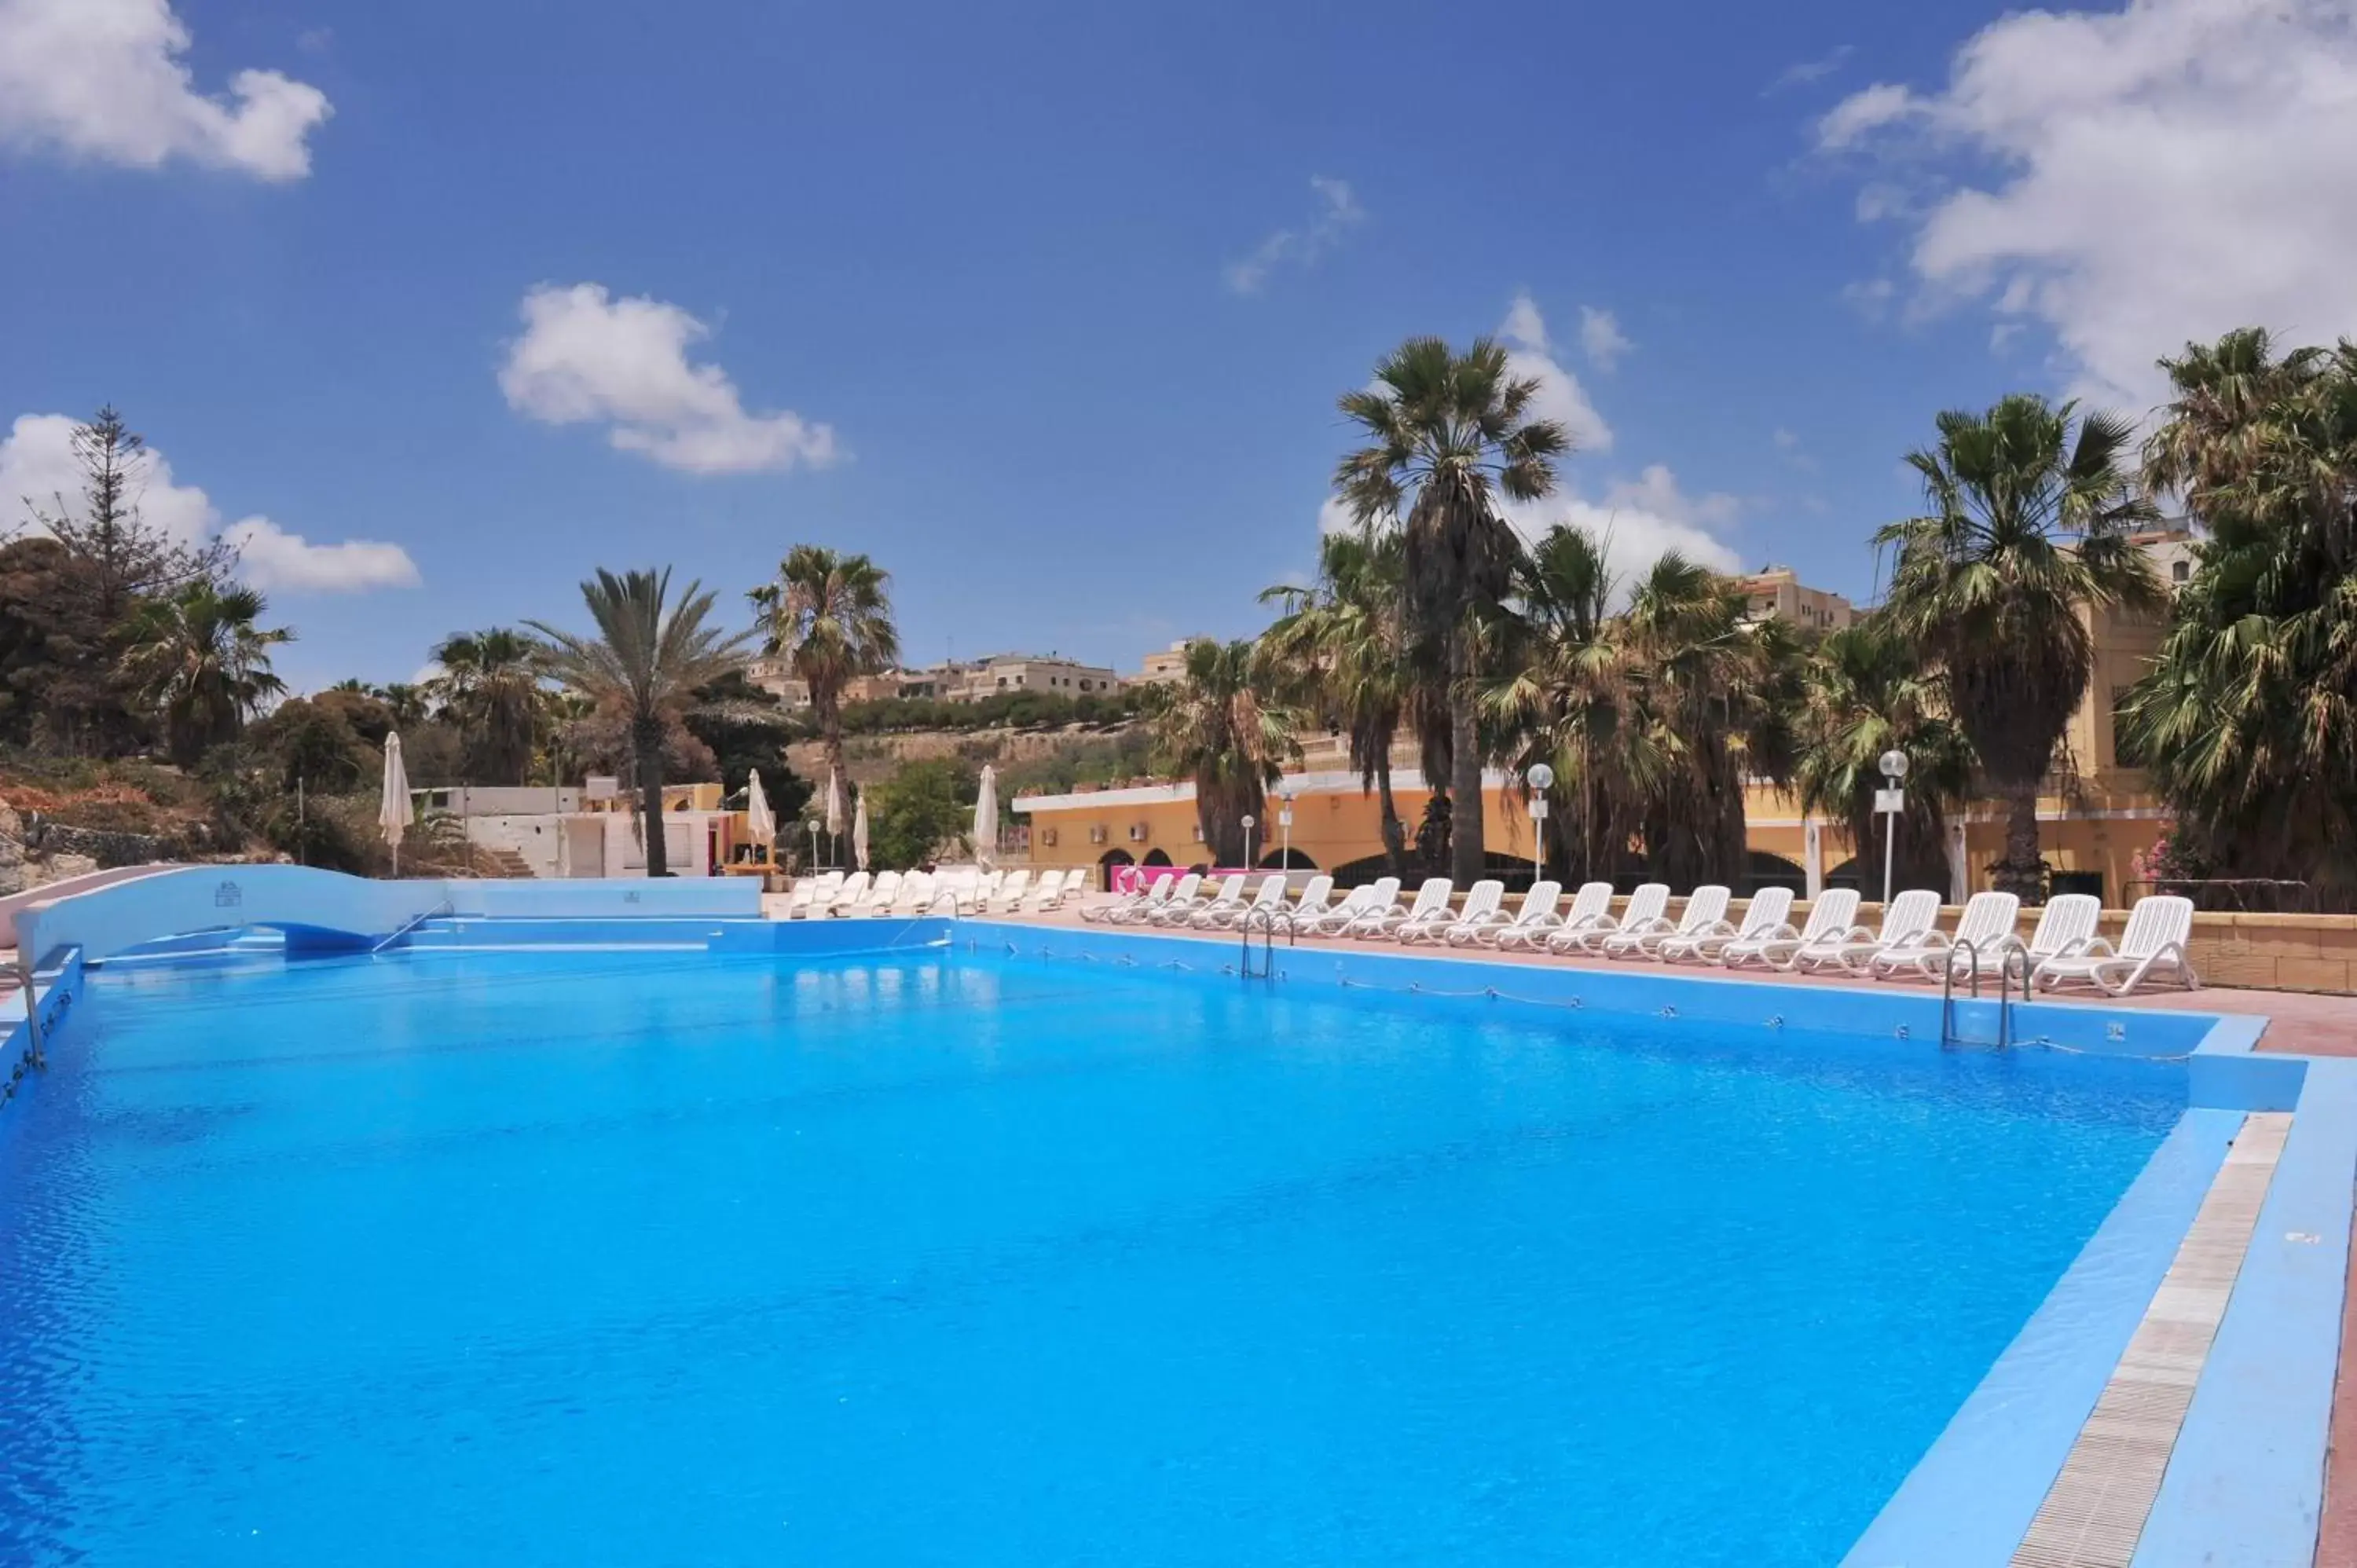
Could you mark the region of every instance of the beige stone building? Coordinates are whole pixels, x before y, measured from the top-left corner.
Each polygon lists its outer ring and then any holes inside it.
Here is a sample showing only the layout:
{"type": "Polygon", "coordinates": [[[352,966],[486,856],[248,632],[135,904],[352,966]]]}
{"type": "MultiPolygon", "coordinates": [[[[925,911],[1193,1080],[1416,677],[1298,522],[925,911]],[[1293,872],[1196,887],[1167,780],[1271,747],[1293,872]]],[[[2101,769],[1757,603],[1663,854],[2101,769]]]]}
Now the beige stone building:
{"type": "Polygon", "coordinates": [[[1850,627],[1856,616],[1849,601],[1843,596],[1804,585],[1790,567],[1771,564],[1761,571],[1738,579],[1747,597],[1747,614],[1749,619],[1783,618],[1820,631],[1838,630],[1850,627]]]}

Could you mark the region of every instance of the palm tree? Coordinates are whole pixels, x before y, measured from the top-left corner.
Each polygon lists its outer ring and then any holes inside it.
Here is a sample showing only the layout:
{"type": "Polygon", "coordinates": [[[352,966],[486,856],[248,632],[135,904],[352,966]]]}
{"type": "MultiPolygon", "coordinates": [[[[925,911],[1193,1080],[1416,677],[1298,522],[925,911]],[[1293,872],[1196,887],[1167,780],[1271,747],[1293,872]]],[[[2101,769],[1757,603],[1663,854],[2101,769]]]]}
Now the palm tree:
{"type": "Polygon", "coordinates": [[[182,767],[193,767],[210,746],[233,738],[263,703],[285,692],[285,683],[273,672],[268,650],[293,640],[292,631],[256,626],[267,605],[259,592],[206,578],[186,584],[168,596],[141,603],[125,625],[122,669],[137,697],[162,718],[170,757],[182,767]]]}
{"type": "Polygon", "coordinates": [[[2176,393],[2145,455],[2147,484],[2179,495],[2210,532],[2150,673],[2133,690],[2122,715],[2124,751],[2143,760],[2179,819],[2169,839],[2171,869],[2193,874],[2305,880],[2326,908],[2357,905],[2357,341],[2279,354],[2265,330],[2244,329],[2166,362],[2176,393]]]}
{"type": "Polygon", "coordinates": [[[1193,779],[1199,823],[1214,865],[1241,865],[1246,852],[1243,815],[1265,816],[1265,789],[1281,776],[1283,764],[1297,756],[1295,713],[1267,693],[1257,668],[1254,644],[1247,641],[1220,642],[1206,639],[1189,644],[1181,681],[1159,690],[1151,724],[1158,762],[1168,776],[1193,779]]]}
{"type": "Polygon", "coordinates": [[[1493,723],[1516,737],[1508,749],[1512,768],[1525,777],[1543,762],[1556,775],[1548,798],[1557,824],[1556,854],[1585,880],[1613,875],[1621,869],[1625,847],[1641,829],[1641,815],[1630,808],[1646,790],[1645,779],[1655,759],[1631,746],[1641,733],[1628,719],[1632,695],[1626,678],[1625,647],[1609,612],[1617,585],[1599,542],[1577,526],[1558,524],[1535,542],[1522,567],[1515,595],[1521,608],[1514,645],[1483,709],[1493,723]]]}
{"type": "Polygon", "coordinates": [[[1280,586],[1263,593],[1262,599],[1281,601],[1288,609],[1263,636],[1262,654],[1270,689],[1296,706],[1318,709],[1340,725],[1348,739],[1351,763],[1379,800],[1381,832],[1390,872],[1405,875],[1406,838],[1393,790],[1391,753],[1405,714],[1410,684],[1404,626],[1403,551],[1398,533],[1358,532],[1328,533],[1321,540],[1318,580],[1309,590],[1280,586]]]}
{"type": "Polygon", "coordinates": [[[1879,827],[1874,808],[1876,792],[1885,786],[1878,758],[1892,748],[1905,753],[1910,760],[1897,848],[1896,873],[1900,886],[1947,886],[1944,848],[1949,813],[1968,798],[1974,764],[1970,746],[1948,713],[1940,683],[1910,643],[1879,617],[1870,617],[1825,637],[1810,660],[1793,782],[1803,811],[1844,822],[1855,854],[1865,860],[1879,827]]]}
{"type": "Polygon", "coordinates": [[[668,732],[696,690],[741,667],[749,633],[730,634],[706,623],[716,599],[696,582],[689,583],[675,604],[667,606],[671,571],[615,574],[601,568],[580,589],[597,632],[586,638],[533,620],[525,624],[545,641],[539,654],[548,671],[569,690],[594,703],[608,703],[626,714],[639,790],[648,875],[655,878],[668,874],[662,799],[664,745],[668,732]]]}
{"type": "Polygon", "coordinates": [[[890,577],[864,554],[845,554],[817,545],[798,543],[782,560],[776,579],[748,595],[765,628],[764,651],[785,656],[796,677],[805,682],[823,738],[830,768],[845,779],[841,719],[842,693],[851,679],[886,671],[898,665],[900,650],[888,593],[890,577]]]}
{"type": "Polygon", "coordinates": [[[2040,785],[2091,678],[2094,654],[2088,618],[2093,610],[2154,607],[2161,591],[2129,535],[2159,515],[2121,467],[2133,427],[2123,418],[2015,393],[1983,413],[1950,410],[1938,417],[1939,444],[1908,458],[1924,482],[1928,511],[1878,530],[1877,542],[1897,545],[1898,556],[1886,607],[1895,632],[1913,641],[1941,670],[1953,713],[1972,746],[1990,791],[2005,801],[2007,816],[2006,854],[1993,869],[1996,886],[2041,899],[2044,874],[2036,810],[2040,785]]]}
{"type": "Polygon", "coordinates": [[[425,686],[403,682],[367,688],[368,693],[385,704],[392,715],[395,728],[405,733],[427,722],[432,698],[425,686]]]}
{"type": "Polygon", "coordinates": [[[511,786],[524,784],[544,719],[543,672],[538,648],[527,635],[507,628],[493,628],[477,632],[452,635],[432,651],[442,671],[427,687],[466,740],[469,773],[483,783],[511,786]]]}
{"type": "Polygon", "coordinates": [[[1483,875],[1482,755],[1478,726],[1477,654],[1488,623],[1500,618],[1521,552],[1518,537],[1498,510],[1498,498],[1524,502],[1545,496],[1555,486],[1554,460],[1570,448],[1567,434],[1556,422],[1528,417],[1540,383],[1511,375],[1504,349],[1485,337],[1458,356],[1438,338],[1412,338],[1378,364],[1375,387],[1344,394],[1340,408],[1371,440],[1341,460],[1333,479],[1337,492],[1363,528],[1388,528],[1405,519],[1404,561],[1407,627],[1427,662],[1445,671],[1450,725],[1451,873],[1462,884],[1483,875]]]}

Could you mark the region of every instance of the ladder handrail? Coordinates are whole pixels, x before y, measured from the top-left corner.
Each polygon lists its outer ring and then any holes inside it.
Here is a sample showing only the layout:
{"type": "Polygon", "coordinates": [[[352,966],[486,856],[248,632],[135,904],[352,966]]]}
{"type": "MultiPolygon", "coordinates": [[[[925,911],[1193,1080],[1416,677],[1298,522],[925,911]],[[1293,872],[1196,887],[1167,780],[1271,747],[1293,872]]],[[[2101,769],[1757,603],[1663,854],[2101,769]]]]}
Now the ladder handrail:
{"type": "Polygon", "coordinates": [[[1250,937],[1254,929],[1260,929],[1264,936],[1264,961],[1260,978],[1274,978],[1274,934],[1281,920],[1287,933],[1289,947],[1297,946],[1297,930],[1290,910],[1252,908],[1247,910],[1238,923],[1242,948],[1239,971],[1243,978],[1254,978],[1250,959],[1250,937]]]}
{"type": "Polygon", "coordinates": [[[1953,1026],[1953,995],[1954,976],[1954,957],[1958,952],[1968,951],[1972,954],[1971,987],[1973,999],[1977,1000],[1979,995],[1980,949],[1977,943],[1968,938],[1958,938],[1946,949],[1943,969],[1942,1043],[1943,1047],[1956,1037],[1953,1026]]]}
{"type": "Polygon", "coordinates": [[[431,918],[455,916],[454,902],[446,898],[441,904],[416,916],[386,936],[371,948],[369,956],[374,956],[431,918]]]}
{"type": "MultiPolygon", "coordinates": [[[[2013,961],[2018,954],[2022,960],[2025,1000],[2029,994],[2029,966],[2028,949],[2018,938],[2009,938],[1998,944],[2000,986],[1997,1049],[2006,1050],[2011,1044],[2009,983],[2013,961]]],[[[1972,939],[1959,939],[1951,944],[1943,972],[1942,1007],[1942,1046],[1958,1038],[1953,1027],[1953,957],[1960,951],[1970,951],[1973,964],[1970,979],[1972,1000],[1979,1000],[1981,949],[1972,939]]]]}

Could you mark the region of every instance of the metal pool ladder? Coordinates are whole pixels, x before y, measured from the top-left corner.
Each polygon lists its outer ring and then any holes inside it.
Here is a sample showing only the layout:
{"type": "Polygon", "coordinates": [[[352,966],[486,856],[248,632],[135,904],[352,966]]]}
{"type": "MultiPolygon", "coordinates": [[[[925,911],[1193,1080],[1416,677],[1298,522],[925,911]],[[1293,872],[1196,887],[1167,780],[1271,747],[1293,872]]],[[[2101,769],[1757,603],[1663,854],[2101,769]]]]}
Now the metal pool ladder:
{"type": "MultiPolygon", "coordinates": [[[[1958,939],[1948,950],[1948,960],[1943,971],[1941,1044],[1964,1043],[1953,1026],[1953,958],[1959,952],[1969,952],[1972,958],[1971,998],[1980,999],[1980,946],[1969,939],[1958,939]]],[[[2008,1049],[2011,1042],[2009,984],[2014,961],[2018,955],[2022,962],[2025,1000],[2029,990],[2029,968],[2027,950],[2018,941],[2008,940],[2000,946],[2000,983],[1997,1050],[2008,1049]]]]}
{"type": "Polygon", "coordinates": [[[1297,946],[1297,935],[1291,913],[1271,910],[1249,909],[1239,923],[1242,943],[1239,972],[1243,979],[1274,979],[1274,934],[1281,922],[1288,939],[1288,947],[1297,946]],[[1259,971],[1255,974],[1251,955],[1251,936],[1256,929],[1263,934],[1263,958],[1259,971]]]}

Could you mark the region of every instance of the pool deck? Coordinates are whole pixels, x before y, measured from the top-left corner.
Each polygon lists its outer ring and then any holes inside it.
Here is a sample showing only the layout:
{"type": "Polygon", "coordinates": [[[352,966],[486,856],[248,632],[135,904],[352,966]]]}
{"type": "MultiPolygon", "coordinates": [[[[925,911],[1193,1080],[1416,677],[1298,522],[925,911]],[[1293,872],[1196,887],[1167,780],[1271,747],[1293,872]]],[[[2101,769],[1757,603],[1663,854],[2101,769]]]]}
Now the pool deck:
{"type": "MultiPolygon", "coordinates": [[[[2270,1021],[2257,1046],[2260,1050],[2305,1055],[2357,1058],[2357,997],[2212,987],[2194,992],[2162,990],[2125,998],[2096,997],[2087,993],[2040,993],[2039,1001],[2266,1016],[2270,1021]]],[[[1702,979],[1767,982],[1780,985],[1889,986],[1902,990],[1930,989],[1918,982],[1871,982],[1859,976],[1790,973],[1756,968],[1731,972],[1707,964],[1665,965],[1652,960],[1620,961],[1514,951],[1305,936],[1299,944],[1415,957],[1616,972],[1670,972],[1702,979]]],[[[1156,927],[1109,928],[1082,922],[1077,903],[1056,910],[988,916],[1046,927],[1096,930],[1121,929],[1142,935],[1179,938],[1237,946],[1237,933],[1156,927]]]]}

